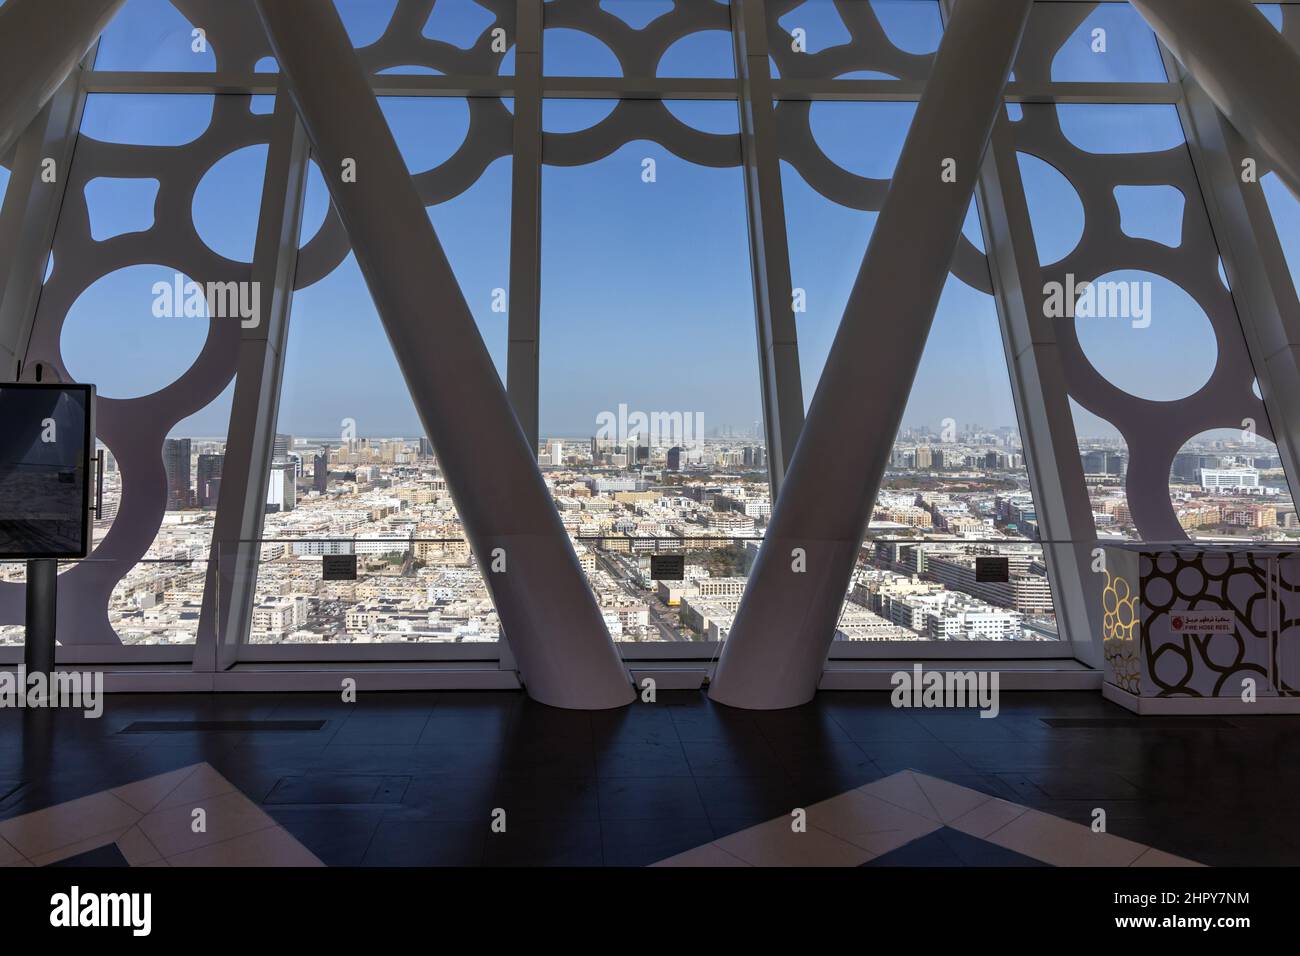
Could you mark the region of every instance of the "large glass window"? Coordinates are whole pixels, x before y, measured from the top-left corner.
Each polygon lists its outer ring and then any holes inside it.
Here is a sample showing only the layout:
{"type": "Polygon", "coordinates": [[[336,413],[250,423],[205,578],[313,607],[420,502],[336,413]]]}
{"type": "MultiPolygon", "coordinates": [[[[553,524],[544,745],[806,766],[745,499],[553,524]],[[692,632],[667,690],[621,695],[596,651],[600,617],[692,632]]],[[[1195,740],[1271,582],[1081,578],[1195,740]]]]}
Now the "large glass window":
{"type": "Polygon", "coordinates": [[[1275,540],[1294,534],[1295,513],[1231,293],[1174,105],[1028,104],[1017,127],[1023,182],[1043,274],[1044,314],[1057,324],[1082,461],[1100,535],[1149,540],[1275,540]]]}
{"type": "Polygon", "coordinates": [[[626,129],[652,133],[674,119],[689,127],[658,143],[613,132],[599,149],[583,149],[583,134],[611,108],[608,102],[551,99],[544,105],[540,375],[540,456],[545,476],[614,635],[623,641],[719,639],[726,634],[771,507],[763,433],[753,297],[735,102],[619,102],[626,129]],[[684,581],[656,583],[650,572],[654,553],[684,553],[684,581]]]}
{"type": "Polygon", "coordinates": [[[247,95],[91,94],[87,98],[26,363],[42,365],[64,380],[95,383],[98,388],[98,440],[106,455],[103,513],[94,528],[94,549],[88,561],[63,566],[62,591],[75,596],[60,619],[60,641],[93,644],[185,644],[194,642],[204,599],[216,500],[207,500],[197,479],[225,446],[240,329],[260,305],[250,293],[250,263],[267,152],[247,95]],[[186,175],[193,177],[193,190],[178,188],[186,175]],[[230,149],[229,140],[255,143],[230,149]]]}
{"type": "MultiPolygon", "coordinates": [[[[875,507],[870,529],[841,611],[838,641],[1005,640],[1055,639],[1054,611],[1039,537],[1035,504],[1029,484],[996,309],[988,285],[979,220],[973,206],[963,229],[963,244],[939,304],[875,507]],[[1006,579],[990,583],[977,578],[977,569],[1006,560],[1006,579]]],[[[915,109],[915,103],[782,101],[779,105],[783,186],[805,404],[810,402],[854,283],[915,109]]]]}
{"type": "MultiPolygon", "coordinates": [[[[349,254],[322,278],[296,290],[292,307],[277,430],[273,448],[251,635],[251,643],[494,642],[499,635],[498,619],[443,476],[354,256],[349,254]],[[324,581],[321,558],[330,554],[356,554],[357,581],[324,581]]],[[[509,279],[510,158],[496,155],[500,139],[490,132],[510,123],[505,104],[491,98],[384,97],[379,101],[418,188],[432,200],[427,212],[501,378],[505,378],[509,279]],[[481,172],[467,187],[450,186],[454,156],[479,164],[481,172]],[[471,132],[471,117],[477,113],[481,124],[471,132]]],[[[318,175],[309,180],[307,243],[328,204],[328,192],[318,175]]],[[[337,242],[332,251],[321,245],[304,250],[310,277],[328,255],[336,258],[347,249],[337,242]]]]}

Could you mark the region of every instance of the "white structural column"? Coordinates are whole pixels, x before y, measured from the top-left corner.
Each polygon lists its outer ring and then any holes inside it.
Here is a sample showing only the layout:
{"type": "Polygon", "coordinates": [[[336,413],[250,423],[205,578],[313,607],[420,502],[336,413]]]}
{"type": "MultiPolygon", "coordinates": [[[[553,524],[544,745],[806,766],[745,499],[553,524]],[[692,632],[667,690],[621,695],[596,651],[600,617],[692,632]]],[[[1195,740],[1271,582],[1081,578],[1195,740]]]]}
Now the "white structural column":
{"type": "Polygon", "coordinates": [[[530,447],[537,449],[539,433],[540,234],[540,208],[542,77],[542,0],[519,0],[517,8],[515,80],[510,252],[510,280],[508,314],[507,393],[530,447]]]}
{"type": "Polygon", "coordinates": [[[777,709],[805,704],[815,693],[875,498],[918,367],[968,207],[1032,0],[960,0],[948,25],[806,419],[770,523],[711,686],[710,697],[722,703],[753,709],[777,709]]]}
{"type": "Polygon", "coordinates": [[[78,64],[125,0],[9,0],[0,10],[0,156],[5,155],[78,64]]]}
{"type": "Polygon", "coordinates": [[[1295,111],[1294,95],[1300,88],[1300,56],[1249,0],[1131,0],[1159,37],[1243,137],[1264,153],[1293,193],[1300,197],[1300,116],[1295,111]]]}
{"type": "Polygon", "coordinates": [[[779,162],[763,0],[737,0],[732,5],[737,74],[741,89],[739,106],[759,355],[771,495],[778,495],[805,417],[792,298],[792,282],[779,162]]]}
{"type": "Polygon", "coordinates": [[[257,7],[410,392],[434,448],[530,695],[548,705],[599,710],[629,704],[635,695],[571,545],[469,309],[333,4],[257,0],[257,7]]]}

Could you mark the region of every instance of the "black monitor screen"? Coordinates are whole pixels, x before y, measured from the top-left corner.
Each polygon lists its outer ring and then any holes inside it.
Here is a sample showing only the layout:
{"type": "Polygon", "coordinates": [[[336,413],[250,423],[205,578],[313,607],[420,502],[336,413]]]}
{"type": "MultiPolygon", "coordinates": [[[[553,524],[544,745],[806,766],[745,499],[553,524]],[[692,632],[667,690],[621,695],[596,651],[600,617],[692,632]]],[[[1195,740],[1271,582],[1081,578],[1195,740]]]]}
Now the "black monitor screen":
{"type": "Polygon", "coordinates": [[[90,525],[89,463],[93,430],[93,386],[83,385],[0,384],[0,558],[85,558],[88,549],[90,525]]]}

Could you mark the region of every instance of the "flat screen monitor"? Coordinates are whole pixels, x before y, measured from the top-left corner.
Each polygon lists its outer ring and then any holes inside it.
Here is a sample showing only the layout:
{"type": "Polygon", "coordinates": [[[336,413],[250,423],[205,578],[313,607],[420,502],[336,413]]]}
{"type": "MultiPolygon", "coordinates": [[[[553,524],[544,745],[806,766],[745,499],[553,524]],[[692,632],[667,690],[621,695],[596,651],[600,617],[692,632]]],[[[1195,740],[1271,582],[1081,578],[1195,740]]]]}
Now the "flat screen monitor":
{"type": "Polygon", "coordinates": [[[90,460],[93,456],[94,424],[94,385],[26,384],[0,384],[0,559],[83,558],[88,554],[91,526],[90,460]]]}

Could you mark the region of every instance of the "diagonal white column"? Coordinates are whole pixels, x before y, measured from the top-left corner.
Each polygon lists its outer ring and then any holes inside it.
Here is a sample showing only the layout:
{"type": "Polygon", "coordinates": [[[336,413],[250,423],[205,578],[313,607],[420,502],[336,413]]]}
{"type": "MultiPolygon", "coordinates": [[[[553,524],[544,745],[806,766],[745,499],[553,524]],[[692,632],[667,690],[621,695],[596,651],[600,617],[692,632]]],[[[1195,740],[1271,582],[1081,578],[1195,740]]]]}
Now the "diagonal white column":
{"type": "Polygon", "coordinates": [[[1249,0],[1131,0],[1137,10],[1235,128],[1249,142],[1262,151],[1294,194],[1300,197],[1300,116],[1296,115],[1294,98],[1300,87],[1300,56],[1249,0]]]}
{"type": "Polygon", "coordinates": [[[631,703],[635,695],[518,421],[386,122],[332,3],[291,0],[257,0],[257,7],[295,103],[414,402],[440,462],[529,694],[544,704],[597,710],[631,703]],[[342,175],[355,164],[355,179],[342,175]]]}
{"type": "Polygon", "coordinates": [[[87,52],[125,0],[10,0],[0,8],[0,156],[5,155],[87,52]]]}
{"type": "Polygon", "coordinates": [[[775,709],[805,704],[815,693],[862,539],[937,307],[1030,7],[1032,0],[960,0],[949,22],[797,444],[760,551],[711,686],[710,697],[722,703],[753,709],[775,709]]]}

